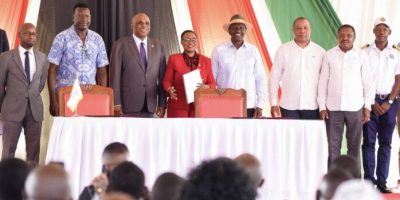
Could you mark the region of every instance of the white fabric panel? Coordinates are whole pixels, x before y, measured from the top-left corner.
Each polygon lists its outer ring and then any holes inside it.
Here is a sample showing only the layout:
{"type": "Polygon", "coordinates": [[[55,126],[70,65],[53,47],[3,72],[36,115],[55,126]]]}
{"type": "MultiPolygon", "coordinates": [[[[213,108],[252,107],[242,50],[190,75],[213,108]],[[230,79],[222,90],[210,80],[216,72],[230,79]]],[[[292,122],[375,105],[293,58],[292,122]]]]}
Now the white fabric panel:
{"type": "Polygon", "coordinates": [[[37,25],[37,21],[40,7],[41,0],[29,0],[28,8],[27,11],[25,19],[26,24],[27,23],[31,23],[36,26],[37,25]]]}
{"type": "Polygon", "coordinates": [[[400,40],[400,26],[398,26],[400,17],[400,12],[398,12],[400,5],[400,1],[396,0],[350,0],[352,1],[344,0],[331,0],[331,3],[335,10],[338,16],[343,24],[349,24],[353,25],[356,30],[356,38],[355,45],[359,47],[365,44],[373,42],[374,38],[373,31],[373,26],[374,22],[377,17],[384,17],[388,20],[391,25],[392,33],[389,39],[389,45],[397,44],[400,40]]]}
{"type": "Polygon", "coordinates": [[[53,161],[60,161],[65,163],[65,169],[69,172],[73,186],[73,195],[75,199],[82,189],[91,182],[92,178],[101,172],[101,155],[104,147],[111,142],[118,141],[126,144],[130,150],[130,158],[135,163],[145,172],[147,186],[151,187],[157,176],[166,171],[171,171],[185,177],[191,168],[201,163],[201,161],[219,156],[235,157],[244,152],[248,152],[258,157],[262,164],[263,175],[266,180],[264,185],[259,191],[259,199],[313,199],[318,183],[327,170],[328,148],[324,122],[317,120],[302,121],[298,120],[268,120],[246,119],[152,119],[130,118],[92,118],[80,117],[70,118],[56,117],[53,124],[46,157],[46,163],[53,161]]]}
{"type": "MultiPolygon", "coordinates": [[[[193,30],[192,22],[187,0],[171,0],[171,5],[173,12],[175,24],[178,39],[180,42],[180,36],[183,31],[188,30],[193,30]]],[[[180,44],[180,48],[182,52],[183,48],[180,44]]]]}
{"type": "Polygon", "coordinates": [[[274,57],[277,50],[282,43],[280,39],[279,35],[276,29],[268,8],[265,0],[251,0],[251,3],[257,19],[263,38],[268,50],[269,55],[272,61],[273,61],[274,57]]]}

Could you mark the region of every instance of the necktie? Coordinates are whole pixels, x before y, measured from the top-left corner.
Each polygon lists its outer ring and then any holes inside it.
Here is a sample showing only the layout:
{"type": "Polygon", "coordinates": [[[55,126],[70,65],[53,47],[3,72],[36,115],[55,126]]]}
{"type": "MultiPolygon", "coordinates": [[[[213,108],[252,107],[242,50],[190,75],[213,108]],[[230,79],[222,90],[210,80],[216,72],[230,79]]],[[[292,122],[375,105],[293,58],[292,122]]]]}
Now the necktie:
{"type": "Polygon", "coordinates": [[[143,64],[145,68],[145,71],[147,71],[147,64],[146,53],[143,41],[140,46],[140,57],[143,64]]]}
{"type": "Polygon", "coordinates": [[[28,83],[30,83],[30,67],[29,56],[29,52],[27,51],[23,54],[25,54],[25,71],[28,83]]]}

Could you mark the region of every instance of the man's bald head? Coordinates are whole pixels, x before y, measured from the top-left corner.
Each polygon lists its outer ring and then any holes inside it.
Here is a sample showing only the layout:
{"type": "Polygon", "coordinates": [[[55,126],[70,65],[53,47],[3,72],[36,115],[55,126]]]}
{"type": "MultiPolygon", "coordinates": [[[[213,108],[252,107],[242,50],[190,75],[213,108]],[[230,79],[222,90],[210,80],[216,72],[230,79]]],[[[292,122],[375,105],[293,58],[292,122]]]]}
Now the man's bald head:
{"type": "Polygon", "coordinates": [[[70,187],[68,179],[68,175],[65,170],[61,167],[57,165],[52,165],[50,164],[39,168],[33,171],[28,177],[25,184],[25,189],[28,199],[34,199],[49,200],[53,199],[62,200],[71,200],[71,194],[70,187]]]}
{"type": "Polygon", "coordinates": [[[262,186],[264,182],[264,179],[263,179],[260,167],[261,167],[260,161],[254,156],[253,155],[248,153],[244,153],[235,158],[234,160],[237,164],[243,168],[250,177],[254,183],[256,188],[262,186]]]}
{"type": "Polygon", "coordinates": [[[30,23],[25,23],[20,26],[19,31],[20,44],[23,48],[28,49],[32,48],[36,42],[36,35],[37,37],[36,29],[34,25],[30,23]]]}

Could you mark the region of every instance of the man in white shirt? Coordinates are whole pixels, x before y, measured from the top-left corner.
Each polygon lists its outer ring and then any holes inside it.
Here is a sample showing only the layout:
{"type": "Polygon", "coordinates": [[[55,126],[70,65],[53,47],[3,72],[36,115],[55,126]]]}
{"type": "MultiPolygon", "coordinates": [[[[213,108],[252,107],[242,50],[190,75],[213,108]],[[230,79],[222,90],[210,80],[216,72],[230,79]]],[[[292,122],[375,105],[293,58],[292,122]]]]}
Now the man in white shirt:
{"type": "Polygon", "coordinates": [[[362,125],[370,119],[371,104],[373,103],[375,93],[371,78],[368,58],[365,52],[359,49],[352,48],[356,36],[354,28],[350,25],[346,24],[340,27],[338,31],[338,46],[331,49],[324,55],[323,62],[318,85],[318,101],[320,112],[320,118],[327,121],[327,129],[329,149],[329,165],[340,153],[344,125],[346,125],[346,137],[347,141],[348,155],[354,157],[359,162],[362,125]]]}
{"type": "Polygon", "coordinates": [[[390,191],[386,186],[386,180],[388,176],[389,169],[391,145],[393,132],[396,124],[396,115],[398,104],[396,97],[400,88],[400,54],[398,50],[392,46],[388,45],[388,37],[391,33],[391,30],[386,19],[382,17],[375,20],[373,31],[375,35],[375,41],[369,45],[365,46],[364,50],[367,54],[369,59],[376,91],[375,101],[372,107],[371,120],[363,126],[363,140],[362,149],[364,173],[364,179],[370,180],[372,183],[376,184],[378,189],[383,193],[390,193],[390,191]],[[375,176],[375,146],[378,137],[379,146],[377,158],[376,179],[375,176]]]}
{"type": "Polygon", "coordinates": [[[288,42],[282,45],[278,50],[276,54],[269,82],[269,98],[271,106],[271,116],[295,119],[319,119],[319,113],[317,101],[317,90],[319,74],[322,64],[322,60],[325,50],[310,40],[311,27],[308,19],[304,17],[300,17],[294,20],[293,26],[294,40],[288,42]],[[282,93],[280,106],[278,102],[278,97],[279,83],[282,82],[282,93]]]}
{"type": "Polygon", "coordinates": [[[224,30],[228,32],[231,36],[231,40],[219,45],[214,48],[211,56],[213,72],[217,83],[217,88],[224,88],[245,89],[247,96],[247,116],[250,118],[254,117],[257,118],[262,116],[262,109],[266,102],[267,90],[267,81],[265,69],[263,65],[260,52],[254,45],[244,42],[244,36],[247,30],[253,26],[250,23],[246,22],[242,16],[237,14],[231,17],[230,22],[223,26],[224,30]]]}

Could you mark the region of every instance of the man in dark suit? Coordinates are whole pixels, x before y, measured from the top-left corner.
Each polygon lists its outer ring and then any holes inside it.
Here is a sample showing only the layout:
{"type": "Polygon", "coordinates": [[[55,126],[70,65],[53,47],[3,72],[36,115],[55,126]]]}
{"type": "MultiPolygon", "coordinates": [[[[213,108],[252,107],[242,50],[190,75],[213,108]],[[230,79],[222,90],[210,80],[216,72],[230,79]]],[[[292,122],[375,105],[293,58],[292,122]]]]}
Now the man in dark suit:
{"type": "Polygon", "coordinates": [[[2,143],[3,147],[2,155],[2,159],[9,157],[14,157],[15,152],[22,127],[24,128],[27,156],[27,161],[31,161],[37,163],[39,159],[39,154],[41,127],[43,118],[43,103],[40,94],[45,84],[47,75],[48,65],[46,55],[33,48],[36,41],[36,29],[34,25],[29,23],[24,23],[19,30],[20,45],[11,51],[5,52],[0,55],[0,109],[1,117],[4,122],[4,131],[2,143]]]}
{"type": "Polygon", "coordinates": [[[165,113],[166,101],[166,96],[163,90],[162,85],[165,69],[166,62],[165,53],[162,45],[155,39],[148,37],[150,29],[150,20],[148,16],[142,12],[132,17],[131,26],[134,35],[122,37],[113,44],[110,62],[110,85],[114,90],[114,101],[116,114],[130,114],[141,117],[152,117],[154,113],[159,117],[163,117],[165,113]]]}
{"type": "Polygon", "coordinates": [[[9,50],[9,45],[7,36],[5,31],[1,29],[0,30],[0,53],[4,52],[9,50]]]}

